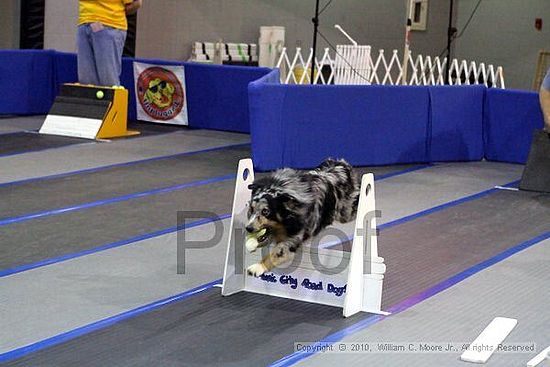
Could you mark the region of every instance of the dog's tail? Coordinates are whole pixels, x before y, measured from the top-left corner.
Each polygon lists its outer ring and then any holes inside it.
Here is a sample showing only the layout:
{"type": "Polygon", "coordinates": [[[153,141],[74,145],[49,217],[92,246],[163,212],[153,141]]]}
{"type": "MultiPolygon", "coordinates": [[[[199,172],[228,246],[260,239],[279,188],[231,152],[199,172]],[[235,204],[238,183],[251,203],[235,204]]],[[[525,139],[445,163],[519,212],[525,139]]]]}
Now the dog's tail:
{"type": "Polygon", "coordinates": [[[348,184],[355,182],[356,185],[356,179],[353,173],[353,169],[352,165],[347,162],[347,161],[343,159],[339,159],[327,158],[316,168],[316,170],[334,174],[341,176],[341,178],[346,180],[348,184]]]}
{"type": "Polygon", "coordinates": [[[327,158],[316,168],[316,170],[334,174],[342,183],[354,187],[358,186],[357,179],[354,174],[352,165],[343,159],[339,159],[327,158]]]}

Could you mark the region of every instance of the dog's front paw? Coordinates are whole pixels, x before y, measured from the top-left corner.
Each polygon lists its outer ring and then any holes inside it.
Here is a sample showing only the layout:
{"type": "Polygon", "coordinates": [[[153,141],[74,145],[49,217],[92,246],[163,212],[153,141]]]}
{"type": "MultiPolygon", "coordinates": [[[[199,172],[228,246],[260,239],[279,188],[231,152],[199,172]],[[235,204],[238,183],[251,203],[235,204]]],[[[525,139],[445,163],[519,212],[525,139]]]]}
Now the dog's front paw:
{"type": "Polygon", "coordinates": [[[247,268],[247,273],[252,276],[257,277],[259,277],[267,271],[266,267],[260,263],[257,263],[252,265],[247,268]]]}

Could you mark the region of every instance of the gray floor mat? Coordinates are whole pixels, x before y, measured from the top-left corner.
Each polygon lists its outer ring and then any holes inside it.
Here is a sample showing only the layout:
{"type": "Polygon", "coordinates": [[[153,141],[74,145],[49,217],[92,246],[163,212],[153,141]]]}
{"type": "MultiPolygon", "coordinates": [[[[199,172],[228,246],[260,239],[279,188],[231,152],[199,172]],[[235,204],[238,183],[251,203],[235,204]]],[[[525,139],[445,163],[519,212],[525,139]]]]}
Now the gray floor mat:
{"type": "MultiPolygon", "coordinates": [[[[0,242],[0,269],[7,269],[42,260],[81,251],[165,229],[176,225],[177,212],[181,210],[194,211],[207,211],[220,215],[230,213],[234,187],[234,180],[226,180],[215,183],[129,200],[37,219],[0,226],[1,233],[0,242]]],[[[116,168],[114,176],[108,171],[93,173],[90,180],[82,179],[77,175],[63,178],[52,184],[48,181],[23,184],[23,188],[28,185],[30,191],[23,189],[21,193],[14,196],[9,195],[0,217],[4,218],[14,215],[21,215],[24,208],[27,213],[46,208],[53,209],[84,199],[89,195],[94,199],[103,198],[110,189],[126,193],[129,188],[139,190],[157,180],[171,166],[182,169],[186,164],[190,167],[188,172],[179,174],[175,171],[170,179],[175,180],[185,177],[197,179],[204,178],[205,173],[216,176],[234,172],[239,157],[248,155],[242,150],[226,152],[226,156],[217,163],[212,163],[212,156],[190,156],[190,160],[181,162],[171,160],[159,165],[146,163],[142,170],[116,168]],[[35,198],[45,196],[44,204],[35,198]],[[60,186],[66,188],[60,193],[56,193],[60,186]],[[105,184],[100,181],[109,180],[105,184]]],[[[395,172],[396,167],[381,167],[367,170],[377,173],[395,172]]],[[[8,186],[4,189],[15,194],[19,190],[18,186],[8,186]]]]}
{"type": "MultiPolygon", "coordinates": [[[[185,275],[176,274],[177,238],[184,234],[192,239],[209,239],[214,228],[212,224],[198,226],[184,231],[155,236],[125,246],[113,248],[30,270],[36,262],[15,270],[27,270],[2,278],[0,282],[0,294],[10,294],[0,313],[0,320],[5,321],[0,328],[0,353],[31,344],[94,322],[191,289],[221,277],[227,240],[227,230],[230,220],[226,219],[220,222],[225,228],[221,240],[212,247],[190,251],[186,259],[188,271],[185,275]],[[41,301],[41,308],[27,302],[30,294],[41,301]]],[[[386,223],[414,213],[492,188],[495,184],[508,182],[517,178],[521,173],[521,167],[491,163],[469,163],[437,166],[389,178],[377,184],[377,206],[383,213],[378,224],[386,223]]],[[[338,225],[347,234],[353,234],[353,226],[338,225]]],[[[68,256],[77,256],[83,252],[68,256]]]]}
{"type": "Polygon", "coordinates": [[[72,175],[46,180],[31,181],[26,183],[16,185],[0,186],[0,219],[19,216],[40,211],[45,211],[100,200],[176,185],[227,175],[235,174],[238,160],[249,156],[249,146],[244,146],[190,155],[186,155],[109,168],[93,172],[72,175]]]}
{"type": "Polygon", "coordinates": [[[186,130],[171,133],[128,139],[115,139],[110,142],[73,145],[62,149],[54,149],[4,157],[0,157],[0,183],[7,183],[69,173],[117,164],[124,164],[137,161],[208,149],[224,147],[229,145],[249,143],[249,136],[244,134],[224,133],[215,131],[193,130],[186,130]]]}
{"type": "Polygon", "coordinates": [[[0,118],[0,134],[27,131],[31,130],[36,131],[41,127],[44,121],[45,117],[44,115],[26,116],[16,116],[2,115],[0,118]]]}
{"type": "Polygon", "coordinates": [[[84,139],[61,136],[47,135],[29,132],[18,132],[16,133],[0,135],[0,157],[16,154],[39,151],[47,149],[64,147],[75,144],[89,143],[91,140],[84,139]]]}
{"type": "MultiPolygon", "coordinates": [[[[393,343],[407,346],[410,342],[418,351],[420,343],[445,345],[450,342],[456,347],[472,342],[492,319],[498,316],[516,318],[519,323],[504,341],[505,345],[522,344],[528,346],[533,345],[536,351],[524,353],[510,352],[496,352],[484,366],[525,366],[529,360],[549,345],[548,332],[550,325],[550,315],[548,311],[548,293],[540,290],[547,289],[550,282],[550,273],[547,266],[550,261],[550,240],[546,240],[466,279],[462,282],[445,291],[379,323],[344,338],[341,342],[352,343],[359,342],[372,344],[374,351],[378,344],[393,343]]],[[[330,367],[336,364],[346,366],[386,366],[390,367],[413,366],[423,367],[440,366],[474,366],[459,360],[461,350],[431,353],[402,353],[398,352],[378,354],[373,353],[316,355],[298,364],[300,366],[330,367]]]]}
{"type": "MultiPolygon", "coordinates": [[[[77,363],[84,366],[147,366],[152,363],[165,366],[180,365],[193,366],[212,365],[235,366],[264,365],[293,352],[293,342],[318,340],[368,315],[362,315],[349,319],[343,319],[339,309],[243,293],[223,299],[216,290],[175,303],[139,317],[126,320],[106,329],[100,330],[66,343],[33,354],[7,365],[19,366],[24,365],[59,366],[77,363]]],[[[398,302],[502,251],[548,230],[550,219],[550,196],[513,192],[498,192],[487,197],[441,211],[382,232],[379,248],[388,266],[385,288],[384,302],[385,306],[398,302]]]]}
{"type": "Polygon", "coordinates": [[[193,187],[186,189],[93,208],[4,226],[0,227],[2,234],[0,238],[0,269],[5,269],[62,255],[89,249],[110,243],[127,239],[176,226],[178,210],[199,211],[206,211],[218,214],[224,214],[230,211],[234,184],[233,179],[204,186],[193,187]]]}

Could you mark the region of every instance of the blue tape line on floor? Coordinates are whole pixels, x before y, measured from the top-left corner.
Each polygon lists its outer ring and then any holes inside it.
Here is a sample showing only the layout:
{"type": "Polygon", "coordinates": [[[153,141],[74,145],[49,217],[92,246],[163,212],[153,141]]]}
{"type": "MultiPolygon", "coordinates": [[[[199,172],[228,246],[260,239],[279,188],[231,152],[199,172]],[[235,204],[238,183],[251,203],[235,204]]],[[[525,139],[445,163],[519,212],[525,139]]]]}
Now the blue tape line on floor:
{"type": "Polygon", "coordinates": [[[57,345],[94,331],[99,330],[126,319],[131,318],[144,313],[149,312],[169,304],[180,301],[213,288],[216,285],[221,283],[222,279],[219,279],[179,294],[148,304],[96,322],[81,327],[29,345],[1,354],[0,355],[0,362],[5,362],[22,357],[28,354],[50,347],[57,345]]]}
{"type": "MultiPolygon", "coordinates": [[[[176,231],[176,227],[170,227],[165,229],[145,234],[125,240],[119,241],[79,252],[64,255],[28,264],[23,265],[8,269],[0,270],[0,278],[3,277],[44,266],[61,262],[75,258],[129,244],[135,242],[155,237],[176,231]]],[[[430,166],[425,165],[410,168],[387,175],[383,175],[376,179],[378,181],[399,175],[423,169],[430,166]]],[[[219,218],[224,219],[231,217],[230,213],[219,215],[219,218]]]]}
{"type": "MultiPolygon", "coordinates": [[[[441,292],[479,272],[515,254],[532,246],[540,243],[550,238],[550,231],[516,245],[491,258],[469,268],[458,274],[439,283],[432,287],[397,304],[390,307],[387,311],[394,315],[404,311],[425,300],[436,295],[441,292]]],[[[335,343],[353,334],[379,322],[390,316],[375,315],[362,320],[348,327],[330,335],[318,342],[319,346],[335,343]]],[[[304,352],[300,351],[289,355],[271,364],[270,367],[282,367],[291,366],[299,362],[316,354],[316,352],[304,352]]],[[[311,349],[315,349],[312,345],[311,349]]]]}
{"type": "Polygon", "coordinates": [[[64,214],[79,210],[88,209],[104,205],[111,204],[154,195],[167,193],[183,189],[205,185],[230,180],[236,178],[235,174],[232,174],[203,180],[196,181],[155,189],[135,193],[81,204],[59,208],[51,210],[33,213],[15,217],[0,219],[0,226],[12,224],[50,216],[64,214]]]}
{"type": "Polygon", "coordinates": [[[4,270],[0,270],[0,278],[18,273],[61,262],[110,249],[131,244],[140,241],[182,230],[204,225],[212,222],[231,218],[231,213],[220,215],[214,218],[206,218],[183,225],[170,227],[162,230],[144,234],[138,236],[104,245],[90,249],[43,260],[38,262],[27,264],[4,270]]]}
{"type": "MultiPolygon", "coordinates": [[[[415,213],[377,226],[378,231],[382,231],[401,224],[412,221],[418,218],[422,217],[468,202],[482,198],[500,190],[496,188],[492,188],[478,193],[455,200],[415,213]]],[[[322,248],[328,248],[340,245],[341,244],[353,240],[353,234],[352,236],[348,236],[344,242],[337,240],[332,242],[324,243],[319,246],[322,248]]],[[[518,184],[520,180],[517,180],[501,186],[504,187],[511,187],[518,184]]]]}
{"type": "Polygon", "coordinates": [[[238,144],[233,144],[198,150],[172,154],[137,160],[128,162],[118,163],[102,166],[79,170],[63,173],[20,180],[2,183],[0,183],[0,188],[5,186],[18,185],[38,181],[60,178],[80,174],[91,173],[113,168],[120,167],[129,166],[158,160],[167,159],[184,156],[187,156],[216,151],[249,146],[251,143],[242,143],[238,144]]]}
{"type": "MultiPolygon", "coordinates": [[[[128,312],[129,314],[121,318],[117,318],[118,316],[104,320],[108,320],[104,326],[95,325],[104,321],[100,321],[68,332],[30,345],[25,347],[14,350],[0,355],[0,362],[5,355],[9,360],[21,357],[25,355],[63,342],[72,339],[90,332],[113,324],[124,319],[139,315],[141,313],[146,312],[147,308],[139,313],[139,308],[128,312]]],[[[140,238],[136,238],[119,242],[86,251],[76,254],[67,255],[53,260],[50,264],[66,260],[70,258],[83,256],[88,254],[105,250],[109,248],[117,247],[144,239],[153,237],[178,230],[183,228],[169,228],[169,229],[157,232],[154,234],[145,235],[140,238]]],[[[387,316],[375,316],[359,322],[339,332],[332,334],[319,343],[326,343],[330,342],[331,338],[336,338],[341,335],[345,335],[343,337],[350,334],[340,334],[343,333],[352,333],[363,329],[381,320],[387,316]]],[[[496,191],[496,189],[490,189],[466,198],[461,199],[424,211],[425,215],[435,212],[435,208],[439,208],[438,211],[448,207],[462,203],[473,199],[485,196],[492,192],[496,191]]],[[[287,366],[295,363],[302,359],[309,357],[311,353],[304,356],[298,352],[277,361],[273,366],[287,366]]],[[[196,226],[208,223],[212,221],[212,220],[208,218],[203,220],[194,222],[184,228],[189,228],[192,226],[196,226]]],[[[222,281],[220,279],[202,286],[205,287],[211,284],[211,288],[222,281]]],[[[151,305],[159,305],[154,307],[157,308],[167,304],[161,301],[150,304],[151,305]]],[[[506,257],[510,256],[514,253],[530,246],[524,246],[524,247],[514,252],[510,249],[504,253],[510,252],[506,257]]],[[[231,217],[231,213],[218,217],[218,220],[225,219],[231,217]]],[[[464,272],[469,276],[473,275],[470,268],[464,272]]],[[[425,168],[429,166],[421,166],[411,169],[413,170],[417,170],[425,168]]],[[[517,184],[518,180],[505,185],[506,186],[517,184]]],[[[44,263],[33,267],[33,268],[41,266],[49,265],[44,263]]],[[[403,171],[403,174],[411,171],[410,168],[403,171]]],[[[389,311],[391,312],[398,313],[392,307],[389,311]]],[[[385,176],[393,177],[396,174],[390,174],[385,176]]],[[[403,218],[393,222],[400,222],[405,218],[403,218]]],[[[409,217],[417,218],[419,216],[415,215],[409,217]]],[[[5,275],[0,271],[0,277],[5,275]]],[[[540,240],[531,244],[532,245],[541,241],[540,240]]],[[[550,232],[548,232],[548,238],[550,238],[550,232]]],[[[503,253],[495,257],[503,256],[503,253]]],[[[334,339],[334,342],[342,339],[334,339]]],[[[501,261],[504,257],[496,262],[501,261]]],[[[383,179],[381,176],[379,180],[383,179]]],[[[196,293],[194,293],[189,295],[190,296],[196,293]]],[[[125,313],[119,315],[125,315],[125,313]]]]}

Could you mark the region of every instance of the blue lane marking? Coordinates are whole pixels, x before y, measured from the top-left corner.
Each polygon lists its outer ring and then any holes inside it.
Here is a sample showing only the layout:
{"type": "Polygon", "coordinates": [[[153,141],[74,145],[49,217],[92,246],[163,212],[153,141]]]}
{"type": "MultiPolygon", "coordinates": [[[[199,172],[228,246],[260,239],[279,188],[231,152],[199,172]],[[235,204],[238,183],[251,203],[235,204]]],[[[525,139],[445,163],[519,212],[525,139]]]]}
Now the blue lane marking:
{"type": "MultiPolygon", "coordinates": [[[[542,234],[508,249],[449,278],[439,283],[420,293],[408,298],[389,308],[388,311],[393,314],[389,316],[376,315],[368,317],[337,332],[329,335],[314,345],[319,346],[335,343],[357,332],[365,329],[387,318],[404,311],[425,300],[432,297],[466,279],[504,260],[517,253],[542,242],[550,238],[550,231],[542,234]]],[[[271,364],[270,367],[282,367],[291,366],[318,353],[316,352],[305,352],[299,351],[291,354],[271,364]]]]}
{"type": "Polygon", "coordinates": [[[426,165],[421,165],[415,166],[398,171],[385,174],[377,176],[375,174],[375,180],[379,181],[404,174],[417,171],[435,166],[432,164],[424,164],[426,165]]]}
{"type": "Polygon", "coordinates": [[[230,180],[236,178],[235,174],[232,174],[203,180],[196,181],[150,190],[96,201],[45,211],[33,213],[15,217],[0,219],[0,226],[12,224],[50,216],[58,215],[80,210],[92,208],[99,206],[116,203],[149,196],[166,193],[183,189],[215,183],[230,180]]]}
{"type": "Polygon", "coordinates": [[[119,163],[86,169],[79,170],[58,174],[38,177],[3,183],[0,184],[0,188],[8,186],[23,184],[38,181],[48,180],[86,173],[90,173],[109,169],[117,167],[121,167],[134,165],[147,162],[178,157],[187,156],[216,151],[249,146],[251,143],[241,143],[239,144],[234,144],[221,146],[199,150],[179,153],[143,159],[134,161],[119,163]]]}
{"type": "MultiPolygon", "coordinates": [[[[63,214],[79,210],[88,209],[104,205],[121,202],[153,195],[166,193],[192,187],[200,186],[232,179],[237,177],[233,174],[203,180],[195,181],[188,183],[170,186],[162,188],[149,190],[91,202],[70,206],[44,211],[36,212],[19,216],[0,219],[0,226],[12,224],[41,218],[51,216],[63,214]]],[[[381,176],[376,180],[381,180],[403,174],[423,169],[430,166],[418,166],[381,176]]]]}
{"type": "MultiPolygon", "coordinates": [[[[91,249],[51,258],[36,262],[2,270],[0,270],[0,278],[40,267],[50,265],[94,253],[129,244],[135,242],[155,237],[176,231],[182,228],[170,227],[165,229],[145,234],[128,239],[107,244],[91,249]]],[[[395,172],[387,175],[383,175],[376,179],[377,181],[418,170],[419,170],[429,167],[424,165],[406,169],[402,171],[395,172]]],[[[225,213],[218,218],[224,219],[232,217],[230,213],[225,213]]],[[[210,222],[206,220],[202,222],[198,221],[194,226],[208,223],[210,222]]],[[[91,203],[82,205],[88,205],[87,207],[98,206],[91,203]]],[[[30,217],[25,220],[35,219],[36,217],[30,218],[32,214],[24,217],[30,217]]],[[[52,214],[62,214],[60,212],[52,214]]],[[[13,220],[11,219],[6,219],[5,221],[13,220]]],[[[64,209],[57,209],[60,211],[64,209]]],[[[231,177],[235,177],[233,174],[231,177]]]]}
{"type": "MultiPolygon", "coordinates": [[[[214,219],[210,218],[206,218],[181,227],[173,227],[163,230],[143,235],[126,240],[116,242],[92,249],[73,254],[66,255],[55,258],[45,260],[37,263],[25,265],[15,268],[0,271],[0,277],[1,277],[55,263],[117,247],[180,230],[202,225],[213,221],[226,219],[231,217],[230,213],[219,216],[220,217],[214,219]]],[[[82,327],[27,346],[0,355],[0,361],[7,355],[10,360],[21,357],[32,352],[72,339],[97,329],[111,325],[121,320],[138,315],[147,311],[135,312],[135,310],[127,312],[134,312],[130,315],[121,319],[115,320],[116,316],[105,320],[112,320],[103,326],[99,326],[94,329],[87,330],[87,328],[98,323],[87,325],[82,327]],[[78,329],[80,332],[71,337],[78,329]],[[66,339],[60,339],[63,335],[67,336],[66,339]],[[54,342],[47,343],[48,340],[53,340],[54,342]],[[34,349],[33,350],[33,346],[38,346],[34,349]]],[[[378,315],[355,324],[345,329],[351,332],[354,330],[360,330],[368,325],[375,323],[380,318],[386,318],[378,315]]],[[[422,169],[429,166],[419,166],[404,170],[402,174],[416,170],[422,169]]],[[[395,176],[399,173],[386,174],[387,177],[380,176],[377,180],[395,176]]],[[[221,278],[211,283],[204,285],[205,288],[209,284],[215,285],[221,283],[221,278]]],[[[158,303],[160,307],[165,304],[161,301],[153,303],[153,305],[158,303]]],[[[516,184],[519,181],[515,181],[504,186],[508,186],[516,184]]],[[[497,189],[491,189],[483,192],[493,192],[497,189]]],[[[295,354],[286,357],[279,361],[286,360],[295,354]]],[[[396,313],[391,307],[389,311],[396,313]]],[[[482,192],[473,196],[482,194],[482,192]]]]}
{"type": "Polygon", "coordinates": [[[212,289],[216,285],[221,284],[222,278],[200,286],[179,294],[148,304],[90,324],[81,327],[52,337],[2,354],[0,354],[0,362],[5,362],[22,357],[28,354],[63,343],[88,333],[108,327],[116,323],[159,308],[185,299],[212,289]]]}
{"type": "MultiPolygon", "coordinates": [[[[487,190],[468,196],[442,204],[392,221],[376,226],[379,232],[401,224],[412,221],[418,218],[431,214],[468,202],[482,198],[500,190],[496,188],[492,188],[487,190]]],[[[353,240],[353,235],[347,237],[345,241],[336,240],[325,243],[319,245],[320,248],[327,248],[336,246],[353,240]]],[[[504,187],[512,187],[518,184],[520,180],[517,180],[501,186],[504,187]]]]}
{"type": "MultiPolygon", "coordinates": [[[[381,230],[387,229],[413,220],[433,213],[471,201],[487,196],[500,190],[496,188],[492,188],[481,192],[439,205],[396,220],[378,226],[378,229],[381,230]]],[[[518,184],[521,180],[516,180],[501,186],[506,187],[512,187],[518,184]]]]}
{"type": "Polygon", "coordinates": [[[59,256],[32,263],[19,266],[3,270],[0,270],[0,278],[18,273],[45,266],[92,254],[110,249],[135,243],[136,242],[183,230],[207,224],[213,222],[226,219],[231,217],[230,213],[211,218],[206,218],[178,226],[174,226],[153,232],[144,234],[123,240],[114,242],[90,249],[74,253],[59,256]]]}

